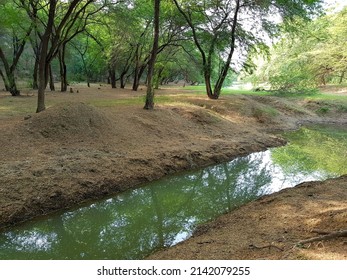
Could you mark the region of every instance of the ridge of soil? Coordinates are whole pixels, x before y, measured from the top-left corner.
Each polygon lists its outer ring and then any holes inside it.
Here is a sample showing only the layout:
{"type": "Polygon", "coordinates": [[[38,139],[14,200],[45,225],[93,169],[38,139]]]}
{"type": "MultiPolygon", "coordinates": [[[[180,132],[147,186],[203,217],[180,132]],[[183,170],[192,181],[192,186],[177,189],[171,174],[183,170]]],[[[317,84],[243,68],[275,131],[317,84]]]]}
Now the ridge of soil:
{"type": "MultiPolygon", "coordinates": [[[[347,124],[347,115],[336,108],[323,116],[316,113],[321,105],[310,102],[298,104],[279,97],[234,95],[222,97],[218,100],[209,100],[203,96],[176,93],[172,89],[157,91],[158,96],[169,96],[176,101],[157,105],[154,111],[145,111],[140,104],[128,104],[97,106],[90,105],[96,100],[111,100],[142,96],[141,92],[134,96],[133,92],[125,90],[112,91],[105,88],[92,89],[80,88],[80,95],[58,94],[47,94],[47,100],[53,104],[44,112],[34,115],[21,114],[13,116],[0,115],[0,224],[2,228],[61,209],[121,192],[172,173],[226,161],[241,155],[285,144],[285,140],[272,132],[297,128],[298,124],[317,122],[347,124]]],[[[283,238],[286,249],[291,241],[308,236],[310,225],[294,218],[290,209],[295,209],[300,217],[322,221],[331,214],[337,222],[328,230],[333,230],[346,225],[346,188],[347,176],[334,180],[329,180],[323,183],[317,182],[284,191],[248,204],[212,223],[201,226],[194,238],[167,250],[154,254],[149,258],[205,258],[209,259],[234,258],[318,258],[346,258],[346,254],[337,249],[347,247],[339,241],[328,241],[327,254],[317,247],[312,254],[303,254],[300,250],[295,253],[281,254],[272,250],[261,249],[249,251],[247,242],[252,239],[254,244],[279,241],[285,229],[289,237],[283,238]],[[311,203],[312,197],[306,194],[304,190],[325,203],[322,209],[316,204],[311,203]],[[270,213],[277,211],[279,230],[273,225],[270,213]],[[255,224],[259,226],[257,238],[251,239],[255,224]],[[239,235],[226,234],[231,230],[230,225],[236,225],[234,229],[239,235]],[[261,226],[265,223],[271,230],[269,236],[261,226]],[[281,222],[280,215],[288,217],[286,226],[281,222]],[[295,206],[295,199],[300,199],[299,206],[295,206]],[[281,206],[290,212],[280,212],[281,206]],[[230,247],[226,254],[225,244],[230,247]]],[[[0,99],[11,98],[4,94],[0,94],[0,99]]],[[[29,102],[33,102],[35,97],[29,96],[29,102]]],[[[331,220],[327,219],[325,225],[331,224],[331,220]]],[[[13,101],[20,102],[20,98],[13,101]]]]}

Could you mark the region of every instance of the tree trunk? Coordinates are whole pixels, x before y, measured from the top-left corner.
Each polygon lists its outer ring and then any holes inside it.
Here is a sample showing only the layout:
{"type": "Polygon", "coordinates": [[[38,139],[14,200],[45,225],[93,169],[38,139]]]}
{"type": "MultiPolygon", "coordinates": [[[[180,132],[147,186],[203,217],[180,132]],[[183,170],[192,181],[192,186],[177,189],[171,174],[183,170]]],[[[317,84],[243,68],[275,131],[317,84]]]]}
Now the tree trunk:
{"type": "Polygon", "coordinates": [[[109,77],[112,89],[113,88],[117,88],[116,83],[116,73],[114,68],[112,67],[110,67],[109,70],[109,77]]]}
{"type": "Polygon", "coordinates": [[[140,66],[139,50],[140,52],[139,47],[140,49],[139,43],[136,48],[134,57],[135,59],[134,76],[132,89],[133,91],[137,91],[139,86],[139,72],[140,66]]]}
{"type": "Polygon", "coordinates": [[[3,79],[6,91],[8,91],[10,92],[12,96],[20,96],[20,92],[17,88],[16,82],[15,80],[15,76],[13,72],[6,73],[6,76],[1,72],[0,76],[1,75],[3,79]]]}
{"type": "Polygon", "coordinates": [[[227,76],[228,72],[230,68],[231,61],[234,51],[234,42],[233,42],[230,48],[227,60],[223,66],[221,73],[220,72],[219,77],[214,88],[214,96],[215,96],[217,100],[221,92],[222,87],[227,76]]]}
{"type": "Polygon", "coordinates": [[[216,98],[213,93],[211,82],[211,75],[209,70],[205,69],[204,72],[205,85],[206,89],[207,96],[211,99],[217,99],[218,97],[216,98]]]}
{"type": "Polygon", "coordinates": [[[51,91],[55,91],[54,79],[51,65],[50,63],[48,67],[49,75],[49,81],[50,89],[51,91]]]}
{"type": "Polygon", "coordinates": [[[13,72],[9,72],[11,73],[8,73],[9,87],[9,92],[10,92],[12,96],[20,96],[20,92],[17,88],[16,82],[15,80],[15,76],[13,72]]]}
{"type": "Polygon", "coordinates": [[[5,71],[5,73],[1,72],[1,75],[3,79],[5,85],[5,89],[10,92],[12,96],[19,96],[20,94],[20,92],[17,88],[16,84],[14,71],[17,63],[14,63],[10,66],[6,57],[1,48],[0,49],[0,58],[4,67],[5,71]]]}
{"type": "Polygon", "coordinates": [[[164,70],[164,67],[161,67],[158,71],[158,72],[155,78],[154,85],[154,89],[159,89],[159,84],[161,84],[162,78],[162,74],[164,70]]]}
{"type": "Polygon", "coordinates": [[[123,90],[125,88],[126,84],[126,80],[125,75],[126,77],[126,72],[123,72],[120,77],[120,86],[123,90]]]}
{"type": "MultiPolygon", "coordinates": [[[[146,64],[145,64],[141,66],[138,73],[138,80],[137,78],[138,82],[137,87],[138,88],[140,84],[141,78],[143,75],[143,74],[145,71],[148,65],[146,64]]],[[[147,83],[148,77],[146,77],[146,85],[147,83]]]]}
{"type": "Polygon", "coordinates": [[[36,57],[33,71],[33,75],[32,78],[33,76],[32,87],[35,90],[39,89],[38,88],[38,73],[39,63],[39,59],[40,58],[36,57]]]}
{"type": "Polygon", "coordinates": [[[4,84],[6,92],[7,91],[9,91],[9,88],[8,83],[5,77],[5,76],[1,70],[0,68],[0,76],[2,77],[4,84]]]}
{"type": "Polygon", "coordinates": [[[63,44],[62,48],[59,52],[58,54],[60,70],[60,76],[61,88],[61,92],[66,92],[67,90],[67,67],[65,61],[65,44],[63,44]]]}
{"type": "Polygon", "coordinates": [[[143,74],[147,66],[146,64],[141,66],[136,69],[135,68],[134,78],[133,87],[133,91],[137,91],[140,84],[140,81],[143,74]]]}
{"type": "Polygon", "coordinates": [[[137,91],[139,86],[139,80],[138,82],[139,74],[138,76],[139,69],[138,65],[136,65],[134,73],[134,77],[132,89],[133,91],[137,91]]]}
{"type": "Polygon", "coordinates": [[[341,74],[339,82],[339,84],[343,84],[342,83],[344,79],[346,70],[345,72],[344,70],[341,74]]]}
{"type": "Polygon", "coordinates": [[[150,110],[154,109],[154,97],[153,80],[154,70],[156,59],[158,49],[159,35],[159,26],[160,4],[160,0],[155,0],[154,11],[154,37],[152,51],[150,60],[148,64],[147,86],[146,102],[145,103],[144,109],[150,110]]]}
{"type": "Polygon", "coordinates": [[[49,10],[48,21],[44,34],[42,35],[41,44],[38,75],[38,95],[37,108],[36,112],[38,113],[45,110],[45,90],[47,85],[48,79],[49,66],[50,62],[47,57],[50,39],[52,32],[54,21],[56,7],[57,1],[55,0],[50,0],[49,10]]]}

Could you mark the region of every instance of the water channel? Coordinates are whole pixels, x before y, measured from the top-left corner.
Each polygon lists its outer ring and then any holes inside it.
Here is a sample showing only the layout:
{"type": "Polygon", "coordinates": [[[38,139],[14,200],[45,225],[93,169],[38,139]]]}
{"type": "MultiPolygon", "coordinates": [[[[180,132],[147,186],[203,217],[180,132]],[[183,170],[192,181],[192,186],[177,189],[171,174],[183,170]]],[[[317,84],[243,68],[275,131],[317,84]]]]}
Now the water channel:
{"type": "Polygon", "coordinates": [[[313,180],[320,180],[347,174],[347,128],[327,127],[304,128],[284,135],[290,142],[287,146],[281,147],[239,158],[226,163],[165,178],[141,187],[80,208],[38,219],[0,233],[0,259],[141,259],[157,249],[173,245],[190,237],[197,225],[203,223],[258,197],[278,191],[284,188],[292,187],[304,181],[313,180]]]}

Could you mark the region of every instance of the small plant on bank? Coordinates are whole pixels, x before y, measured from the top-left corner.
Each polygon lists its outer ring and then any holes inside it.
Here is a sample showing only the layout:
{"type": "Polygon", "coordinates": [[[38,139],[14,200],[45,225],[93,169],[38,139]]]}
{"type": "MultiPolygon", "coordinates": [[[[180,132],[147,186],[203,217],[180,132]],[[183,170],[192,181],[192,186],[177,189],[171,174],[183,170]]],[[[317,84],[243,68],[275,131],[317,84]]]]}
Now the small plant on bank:
{"type": "Polygon", "coordinates": [[[328,113],[328,112],[332,109],[327,106],[323,106],[319,108],[316,110],[316,113],[319,115],[324,115],[328,113]]]}

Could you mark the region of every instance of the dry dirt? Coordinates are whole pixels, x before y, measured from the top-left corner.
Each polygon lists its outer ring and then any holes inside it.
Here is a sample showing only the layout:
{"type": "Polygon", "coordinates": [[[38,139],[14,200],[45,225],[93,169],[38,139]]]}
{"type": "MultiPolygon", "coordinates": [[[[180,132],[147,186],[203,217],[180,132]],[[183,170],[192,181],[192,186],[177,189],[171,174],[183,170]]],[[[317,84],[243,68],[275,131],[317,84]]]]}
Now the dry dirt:
{"type": "MultiPolygon", "coordinates": [[[[47,110],[39,114],[28,114],[25,110],[14,113],[8,110],[10,104],[15,107],[25,102],[34,105],[36,101],[35,93],[28,91],[23,93],[23,97],[14,98],[0,91],[0,229],[63,208],[67,208],[86,201],[108,196],[176,172],[226,161],[238,156],[284,144],[284,140],[273,132],[297,128],[300,123],[321,122],[347,124],[347,114],[334,109],[323,116],[317,114],[320,104],[310,101],[293,102],[277,97],[235,95],[222,97],[215,101],[177,89],[161,89],[156,95],[171,101],[162,103],[152,111],[143,110],[139,98],[145,93],[141,90],[137,93],[127,90],[112,90],[107,87],[95,85],[89,89],[82,86],[74,86],[75,93],[47,93],[47,110]],[[128,102],[129,97],[135,102],[128,102]]],[[[149,258],[160,259],[347,259],[346,237],[299,246],[293,246],[300,240],[315,236],[313,229],[328,231],[347,229],[347,176],[337,179],[320,182],[305,183],[298,187],[259,199],[221,217],[215,221],[199,227],[193,238],[169,249],[155,253],[149,258]]]]}

